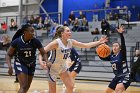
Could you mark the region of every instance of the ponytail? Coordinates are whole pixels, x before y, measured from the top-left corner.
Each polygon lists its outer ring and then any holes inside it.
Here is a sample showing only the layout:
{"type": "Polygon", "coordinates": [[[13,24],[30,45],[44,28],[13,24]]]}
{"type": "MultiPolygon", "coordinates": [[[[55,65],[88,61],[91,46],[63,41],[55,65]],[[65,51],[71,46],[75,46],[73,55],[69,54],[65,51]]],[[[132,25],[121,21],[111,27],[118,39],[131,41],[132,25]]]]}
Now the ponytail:
{"type": "Polygon", "coordinates": [[[27,24],[24,25],[20,28],[22,29],[17,30],[17,31],[14,35],[12,39],[13,42],[16,38],[19,38],[22,34],[23,36],[24,31],[28,29],[29,27],[33,27],[31,25],[27,24]]]}
{"type": "Polygon", "coordinates": [[[59,26],[56,28],[56,32],[53,38],[54,39],[61,37],[61,33],[64,32],[65,28],[65,26],[59,26]]]}
{"type": "Polygon", "coordinates": [[[23,30],[21,29],[17,30],[17,31],[14,35],[12,39],[13,42],[16,38],[18,38],[23,34],[23,30]]]}

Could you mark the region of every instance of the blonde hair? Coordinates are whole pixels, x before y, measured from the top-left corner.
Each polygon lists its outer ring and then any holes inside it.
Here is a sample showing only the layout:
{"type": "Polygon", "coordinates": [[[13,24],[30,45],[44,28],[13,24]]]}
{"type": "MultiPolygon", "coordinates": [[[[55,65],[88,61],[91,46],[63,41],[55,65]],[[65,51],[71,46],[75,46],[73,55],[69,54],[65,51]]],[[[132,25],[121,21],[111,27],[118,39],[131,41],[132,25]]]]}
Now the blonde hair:
{"type": "Polygon", "coordinates": [[[10,35],[4,34],[2,37],[4,45],[5,44],[7,44],[11,42],[11,40],[9,36],[10,35]]]}
{"type": "Polygon", "coordinates": [[[63,37],[61,35],[62,31],[63,33],[64,31],[66,27],[67,26],[59,26],[56,28],[56,32],[53,38],[54,39],[63,37]]]}

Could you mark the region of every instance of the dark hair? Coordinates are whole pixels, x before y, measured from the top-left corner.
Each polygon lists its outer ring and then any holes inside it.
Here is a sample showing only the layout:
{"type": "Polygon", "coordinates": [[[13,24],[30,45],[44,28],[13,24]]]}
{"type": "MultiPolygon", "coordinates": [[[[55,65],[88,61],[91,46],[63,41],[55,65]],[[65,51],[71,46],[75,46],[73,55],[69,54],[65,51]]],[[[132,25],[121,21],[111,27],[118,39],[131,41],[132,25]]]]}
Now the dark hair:
{"type": "Polygon", "coordinates": [[[117,42],[113,42],[112,45],[115,43],[117,43],[121,49],[121,44],[120,43],[116,41],[117,42]]]}
{"type": "Polygon", "coordinates": [[[56,28],[56,32],[53,38],[54,39],[61,37],[61,32],[64,32],[65,28],[65,26],[59,26],[56,28]]]}
{"type": "Polygon", "coordinates": [[[23,35],[24,31],[27,31],[29,27],[33,27],[31,25],[27,24],[24,25],[18,30],[17,31],[14,35],[12,39],[13,42],[14,40],[22,35],[23,35]]]}

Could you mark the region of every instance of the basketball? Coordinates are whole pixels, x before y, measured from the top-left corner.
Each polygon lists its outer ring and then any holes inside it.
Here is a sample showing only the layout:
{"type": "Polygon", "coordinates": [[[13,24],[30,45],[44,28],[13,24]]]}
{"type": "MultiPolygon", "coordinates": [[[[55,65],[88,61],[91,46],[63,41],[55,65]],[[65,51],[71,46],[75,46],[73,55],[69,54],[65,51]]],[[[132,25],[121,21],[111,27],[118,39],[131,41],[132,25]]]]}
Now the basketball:
{"type": "Polygon", "coordinates": [[[99,56],[103,58],[107,57],[108,55],[109,57],[110,51],[110,47],[109,46],[105,44],[103,44],[99,45],[96,49],[96,51],[98,55],[99,56]]]}

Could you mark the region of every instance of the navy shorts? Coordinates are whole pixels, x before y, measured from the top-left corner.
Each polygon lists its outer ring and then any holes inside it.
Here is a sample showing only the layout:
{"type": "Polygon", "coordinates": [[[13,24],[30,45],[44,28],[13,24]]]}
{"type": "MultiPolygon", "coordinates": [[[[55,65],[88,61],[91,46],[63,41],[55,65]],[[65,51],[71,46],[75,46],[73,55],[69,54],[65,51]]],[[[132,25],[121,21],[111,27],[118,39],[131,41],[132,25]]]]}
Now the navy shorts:
{"type": "Polygon", "coordinates": [[[117,85],[117,84],[122,83],[123,83],[123,84],[126,90],[130,85],[131,83],[129,75],[125,75],[127,76],[123,76],[119,77],[115,76],[110,83],[108,87],[114,90],[115,90],[115,89],[117,85]]]}
{"type": "Polygon", "coordinates": [[[22,72],[29,75],[34,75],[35,69],[35,64],[34,66],[30,66],[30,67],[24,64],[22,64],[18,62],[14,62],[14,66],[15,72],[17,75],[21,73],[22,72]]]}
{"type": "Polygon", "coordinates": [[[73,64],[69,69],[70,72],[75,71],[77,73],[79,73],[81,70],[81,66],[82,68],[81,62],[75,62],[77,63],[73,63],[73,64]]]}

